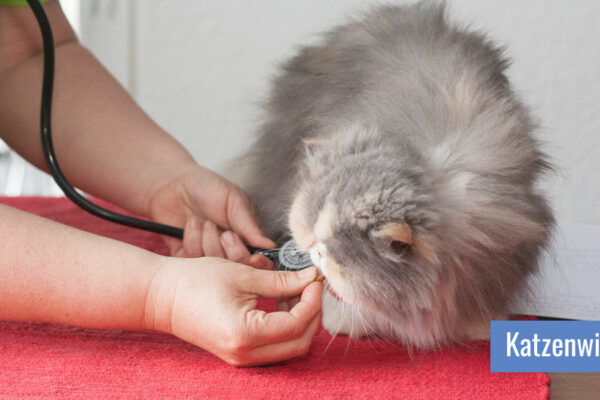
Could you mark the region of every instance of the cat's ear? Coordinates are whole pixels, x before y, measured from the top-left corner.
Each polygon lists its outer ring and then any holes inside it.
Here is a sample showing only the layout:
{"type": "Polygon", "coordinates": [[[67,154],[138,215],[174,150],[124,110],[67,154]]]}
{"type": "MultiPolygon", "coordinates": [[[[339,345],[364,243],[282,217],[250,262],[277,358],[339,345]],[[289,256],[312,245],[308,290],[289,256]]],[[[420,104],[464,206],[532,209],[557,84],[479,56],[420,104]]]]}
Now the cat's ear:
{"type": "Polygon", "coordinates": [[[414,243],[412,232],[412,230],[408,224],[404,222],[397,223],[389,223],[385,225],[375,232],[375,236],[384,239],[388,239],[394,242],[404,243],[405,245],[412,246],[414,243]]]}

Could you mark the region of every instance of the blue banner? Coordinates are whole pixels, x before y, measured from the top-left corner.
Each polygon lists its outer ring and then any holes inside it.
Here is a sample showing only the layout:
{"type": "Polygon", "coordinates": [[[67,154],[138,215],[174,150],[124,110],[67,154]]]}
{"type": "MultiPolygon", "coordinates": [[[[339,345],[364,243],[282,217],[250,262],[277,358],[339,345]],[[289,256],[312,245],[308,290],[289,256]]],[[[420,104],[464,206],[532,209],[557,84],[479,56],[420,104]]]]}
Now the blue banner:
{"type": "Polygon", "coordinates": [[[490,346],[491,372],[600,372],[600,321],[491,321],[490,346]]]}

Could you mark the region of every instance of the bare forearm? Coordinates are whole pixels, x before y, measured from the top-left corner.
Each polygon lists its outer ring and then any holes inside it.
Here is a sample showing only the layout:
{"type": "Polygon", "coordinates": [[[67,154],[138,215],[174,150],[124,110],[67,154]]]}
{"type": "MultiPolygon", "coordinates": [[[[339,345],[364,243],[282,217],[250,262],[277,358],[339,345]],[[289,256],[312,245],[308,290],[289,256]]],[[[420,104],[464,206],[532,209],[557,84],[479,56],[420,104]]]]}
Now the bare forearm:
{"type": "MultiPolygon", "coordinates": [[[[172,177],[194,163],[191,156],[173,139],[158,127],[133,101],[129,96],[86,50],[76,43],[67,43],[56,49],[57,59],[52,119],[54,144],[58,159],[65,174],[72,183],[88,192],[116,203],[138,213],[145,214],[147,210],[145,202],[148,193],[162,176],[172,177]]],[[[38,167],[46,169],[39,139],[39,116],[42,61],[40,56],[36,56],[5,75],[0,82],[0,124],[3,136],[9,145],[38,167]]]]}
{"type": "Polygon", "coordinates": [[[148,285],[165,258],[126,244],[84,232],[4,206],[0,204],[0,231],[4,233],[0,245],[0,314],[0,320],[23,320],[65,323],[88,327],[134,329],[144,328],[144,309],[148,285]]]}
{"type": "MultiPolygon", "coordinates": [[[[148,193],[194,164],[192,157],[181,145],[152,121],[89,52],[78,44],[60,10],[56,11],[58,4],[50,3],[49,18],[57,30],[56,67],[52,117],[53,140],[58,159],[65,174],[72,183],[90,193],[118,204],[136,213],[146,214],[148,193]]],[[[24,47],[30,49],[24,54],[7,54],[15,61],[9,63],[9,68],[0,69],[0,135],[12,147],[38,167],[46,169],[39,137],[39,116],[42,73],[42,54],[34,51],[39,44],[34,43],[24,47]]],[[[30,27],[35,21],[26,14],[21,16],[21,24],[30,27]]],[[[26,38],[34,33],[29,29],[26,38]]]]}

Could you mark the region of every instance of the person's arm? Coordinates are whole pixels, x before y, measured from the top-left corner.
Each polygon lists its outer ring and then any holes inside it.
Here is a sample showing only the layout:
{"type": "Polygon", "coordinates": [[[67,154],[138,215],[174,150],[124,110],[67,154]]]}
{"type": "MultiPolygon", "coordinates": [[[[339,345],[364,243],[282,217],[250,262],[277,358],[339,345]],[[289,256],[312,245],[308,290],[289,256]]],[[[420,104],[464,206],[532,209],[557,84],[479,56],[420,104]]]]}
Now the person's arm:
{"type": "MultiPolygon", "coordinates": [[[[87,192],[115,203],[141,215],[148,215],[148,193],[174,176],[194,166],[194,160],[182,146],[158,126],[140,109],[126,92],[89,52],[78,43],[57,1],[52,1],[44,6],[55,34],[56,48],[56,65],[52,120],[53,138],[58,159],[66,175],[74,184],[87,192]]],[[[35,19],[29,7],[0,7],[0,36],[6,49],[0,58],[0,124],[4,141],[38,167],[46,170],[39,137],[39,116],[42,75],[41,36],[35,19]]]]}
{"type": "Polygon", "coordinates": [[[231,364],[248,365],[274,362],[305,353],[319,324],[320,296],[320,283],[311,283],[317,274],[315,269],[306,270],[305,275],[260,270],[221,259],[204,258],[194,259],[163,257],[127,244],[78,230],[0,204],[0,320],[57,322],[87,327],[121,329],[154,329],[174,334],[215,354],[231,364]],[[289,312],[264,313],[255,309],[257,297],[289,297],[302,293],[302,300],[289,312]]]}
{"type": "MultiPolygon", "coordinates": [[[[251,205],[243,191],[212,172],[198,165],[184,148],[147,116],[129,95],[86,49],[79,44],[57,1],[52,1],[44,5],[54,32],[56,49],[56,61],[52,121],[52,129],[54,146],[61,168],[70,182],[88,193],[107,200],[138,214],[166,224],[182,227],[193,217],[214,222],[222,230],[232,230],[247,243],[256,247],[274,247],[273,243],[263,235],[253,218],[251,205]]],[[[29,7],[0,7],[0,136],[14,149],[39,168],[46,170],[40,142],[39,117],[43,61],[41,36],[35,19],[29,7]]],[[[197,227],[191,236],[204,238],[201,246],[193,251],[194,255],[224,256],[223,248],[216,249],[214,243],[219,243],[219,232],[209,224],[202,229],[197,227]]],[[[172,254],[184,254],[181,241],[166,238],[172,254]]],[[[266,259],[245,257],[245,263],[264,264],[266,259]]]]}
{"type": "Polygon", "coordinates": [[[0,319],[64,323],[97,328],[114,328],[133,329],[142,327],[144,318],[144,300],[153,275],[158,271],[164,261],[162,257],[136,247],[68,227],[0,204],[0,319]]]}

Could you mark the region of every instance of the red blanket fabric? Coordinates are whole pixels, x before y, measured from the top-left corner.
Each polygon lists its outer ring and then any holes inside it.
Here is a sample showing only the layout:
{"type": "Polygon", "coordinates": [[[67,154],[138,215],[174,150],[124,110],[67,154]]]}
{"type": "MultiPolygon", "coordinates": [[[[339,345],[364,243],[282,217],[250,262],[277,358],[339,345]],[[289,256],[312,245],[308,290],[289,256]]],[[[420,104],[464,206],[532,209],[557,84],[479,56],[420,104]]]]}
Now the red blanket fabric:
{"type": "MultiPolygon", "coordinates": [[[[182,398],[230,398],[263,399],[273,398],[450,399],[549,399],[549,382],[548,375],[537,373],[490,373],[489,346],[488,342],[477,342],[468,347],[447,348],[436,352],[419,352],[411,356],[396,344],[370,340],[351,341],[344,337],[331,338],[325,331],[319,332],[308,355],[273,366],[254,368],[237,368],[229,366],[210,354],[169,335],[139,331],[105,331],[50,324],[37,324],[2,322],[0,329],[0,399],[42,398],[47,399],[82,398],[141,398],[145,399],[182,398]]],[[[159,236],[108,223],[81,211],[65,199],[43,198],[0,198],[2,203],[89,231],[114,238],[164,254],[166,250],[159,236]]]]}

